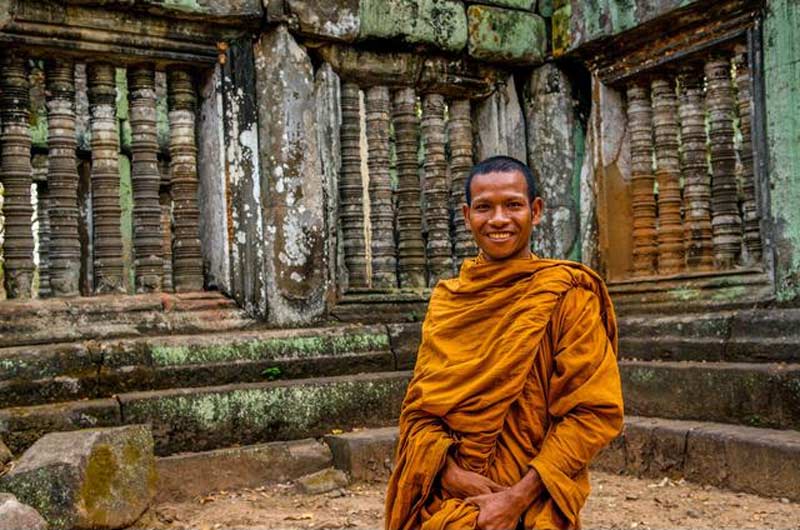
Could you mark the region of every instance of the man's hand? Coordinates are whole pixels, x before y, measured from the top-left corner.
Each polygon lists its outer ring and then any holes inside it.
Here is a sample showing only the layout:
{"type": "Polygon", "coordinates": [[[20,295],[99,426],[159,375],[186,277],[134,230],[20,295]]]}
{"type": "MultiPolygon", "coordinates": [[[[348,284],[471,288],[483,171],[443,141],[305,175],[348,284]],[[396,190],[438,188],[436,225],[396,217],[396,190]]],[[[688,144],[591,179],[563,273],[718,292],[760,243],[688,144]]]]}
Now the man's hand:
{"type": "Polygon", "coordinates": [[[462,468],[456,464],[452,457],[448,456],[445,466],[440,474],[442,487],[454,498],[465,499],[469,497],[503,491],[505,487],[499,485],[487,477],[474,472],[468,471],[462,468]]]}
{"type": "Polygon", "coordinates": [[[466,501],[475,504],[479,509],[479,513],[477,521],[477,528],[480,530],[516,530],[520,517],[527,506],[520,502],[507,490],[501,492],[481,495],[467,498],[466,501]]]}
{"type": "Polygon", "coordinates": [[[515,530],[520,517],[535,499],[542,493],[544,486],[538,473],[534,468],[530,468],[526,475],[512,487],[496,493],[486,494],[466,498],[465,501],[476,505],[479,509],[477,524],[478,530],[515,530]]]}

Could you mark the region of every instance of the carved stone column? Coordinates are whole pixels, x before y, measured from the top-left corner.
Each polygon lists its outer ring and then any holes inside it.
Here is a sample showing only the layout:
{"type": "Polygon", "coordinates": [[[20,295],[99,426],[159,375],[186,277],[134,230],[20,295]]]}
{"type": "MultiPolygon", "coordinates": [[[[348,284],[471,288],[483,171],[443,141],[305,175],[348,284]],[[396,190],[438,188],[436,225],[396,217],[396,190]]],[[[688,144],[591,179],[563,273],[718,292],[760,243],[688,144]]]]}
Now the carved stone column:
{"type": "Polygon", "coordinates": [[[470,100],[455,100],[450,103],[449,112],[448,132],[450,147],[451,203],[453,212],[455,239],[454,244],[456,261],[459,268],[465,258],[477,256],[477,249],[472,235],[465,225],[461,211],[461,206],[465,201],[465,184],[473,163],[473,137],[470,100]]]}
{"type": "Polygon", "coordinates": [[[656,207],[654,193],[654,178],[652,166],[653,148],[653,117],[648,88],[642,84],[635,84],[627,88],[628,109],[627,113],[630,135],[633,223],[633,266],[635,275],[655,275],[657,254],[656,237],[656,207]]]}
{"type": "Polygon", "coordinates": [[[393,288],[397,286],[396,265],[396,254],[394,236],[394,220],[393,201],[389,170],[390,99],[388,87],[378,86],[366,90],[366,128],[368,147],[369,191],[370,201],[372,264],[372,288],[393,288]]]}
{"type": "Polygon", "coordinates": [[[449,222],[449,189],[447,179],[447,165],[445,150],[444,96],[437,94],[428,94],[423,97],[422,133],[425,150],[424,168],[425,176],[423,191],[424,217],[427,241],[428,286],[434,286],[440,279],[452,277],[452,263],[449,222]]]}
{"type": "Polygon", "coordinates": [[[425,265],[425,245],[422,233],[421,193],[418,162],[419,140],[419,118],[417,112],[417,100],[414,88],[402,88],[395,92],[393,100],[393,122],[395,130],[398,180],[397,200],[398,254],[399,279],[401,287],[417,288],[426,286],[425,265]]]}
{"type": "Polygon", "coordinates": [[[687,267],[691,270],[713,270],[713,254],[711,216],[711,191],[709,179],[707,157],[707,140],[705,126],[705,112],[703,98],[704,83],[702,69],[696,65],[688,64],[682,69],[679,77],[680,89],[679,113],[681,126],[681,168],[684,178],[684,210],[685,214],[684,233],[687,267]]]}
{"type": "Polygon", "coordinates": [[[341,110],[342,114],[341,133],[341,145],[342,155],[341,176],[339,185],[340,201],[340,219],[349,287],[362,288],[368,286],[364,229],[363,190],[361,170],[359,99],[359,87],[353,83],[343,83],[341,91],[341,110]]]}
{"type": "Polygon", "coordinates": [[[118,162],[119,140],[116,119],[116,105],[115,67],[107,63],[93,63],[88,66],[88,89],[91,117],[91,135],[92,163],[91,170],[92,192],[94,267],[94,292],[99,293],[124,292],[123,269],[123,251],[120,222],[120,179],[118,162]]]}
{"type": "Polygon", "coordinates": [[[78,175],[76,157],[76,131],[74,61],[60,58],[48,62],[46,67],[48,123],[48,159],[49,214],[51,232],[49,256],[50,260],[50,285],[53,295],[59,297],[77,296],[79,292],[81,258],[78,225],[78,175]]]}
{"type": "Polygon", "coordinates": [[[39,298],[47,298],[52,296],[51,281],[51,262],[50,258],[51,232],[50,212],[51,202],[49,198],[49,192],[47,182],[40,182],[37,186],[37,208],[38,230],[38,248],[39,262],[38,266],[39,274],[39,298]]]}
{"type": "Polygon", "coordinates": [[[660,274],[674,274],[684,269],[684,252],[683,229],[681,217],[680,165],[679,150],[679,129],[677,109],[678,106],[674,81],[666,77],[652,80],[651,89],[654,117],[654,128],[658,189],[658,270],[660,274]]]}
{"type": "Polygon", "coordinates": [[[198,200],[197,153],[195,131],[195,113],[196,97],[193,77],[190,71],[176,66],[168,71],[168,96],[170,135],[170,164],[174,225],[173,256],[173,280],[175,292],[181,292],[199,290],[203,288],[202,256],[198,232],[199,215],[198,200]]]}
{"type": "Polygon", "coordinates": [[[32,220],[33,210],[31,201],[32,168],[30,160],[31,139],[29,131],[29,84],[26,58],[14,49],[0,60],[0,118],[2,125],[0,136],[0,177],[4,185],[4,202],[3,207],[5,219],[4,254],[5,287],[8,298],[28,299],[32,296],[33,263],[34,242],[32,230],[32,220]]]}
{"type": "Polygon", "coordinates": [[[161,234],[161,238],[163,262],[162,263],[163,268],[162,275],[163,280],[162,285],[162,290],[166,292],[173,292],[173,277],[172,254],[172,247],[173,243],[172,236],[172,228],[171,199],[168,194],[164,193],[160,196],[161,234]]]}
{"type": "Polygon", "coordinates": [[[734,134],[733,120],[735,109],[735,102],[731,74],[731,64],[728,58],[717,56],[709,59],[705,66],[707,81],[706,106],[709,116],[709,129],[712,177],[712,221],[715,262],[718,268],[728,269],[736,265],[740,253],[742,238],[742,223],[737,204],[736,157],[733,138],[734,134]]]}
{"type": "Polygon", "coordinates": [[[161,291],[163,272],[161,220],[161,208],[159,204],[159,188],[161,179],[157,156],[158,150],[156,116],[155,71],[151,64],[140,64],[128,69],[128,85],[130,105],[129,111],[132,134],[131,150],[132,154],[132,168],[131,172],[134,203],[133,207],[136,291],[141,292],[161,291]]]}
{"type": "Polygon", "coordinates": [[[743,203],[744,241],[748,251],[750,263],[757,263],[761,261],[762,255],[762,247],[760,231],[760,216],[756,198],[751,125],[752,121],[752,84],[748,60],[747,51],[745,50],[736,55],[736,73],[737,99],[739,115],[739,126],[742,136],[742,140],[739,152],[742,169],[742,188],[744,199],[743,203]]]}

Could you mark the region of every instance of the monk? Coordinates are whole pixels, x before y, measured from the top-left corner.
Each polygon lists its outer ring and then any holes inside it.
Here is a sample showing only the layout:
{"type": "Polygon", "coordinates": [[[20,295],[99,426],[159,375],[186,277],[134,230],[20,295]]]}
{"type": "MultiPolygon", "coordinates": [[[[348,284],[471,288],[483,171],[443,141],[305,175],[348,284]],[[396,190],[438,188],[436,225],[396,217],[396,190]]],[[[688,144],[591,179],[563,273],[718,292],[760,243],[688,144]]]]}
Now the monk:
{"type": "Polygon", "coordinates": [[[386,504],[386,530],[492,530],[581,528],[579,513],[591,489],[587,467],[594,456],[622,430],[623,406],[617,360],[617,328],[612,304],[603,281],[590,269],[577,263],[536,258],[530,251],[530,234],[540,220],[543,204],[529,168],[517,160],[503,156],[490,158],[474,166],[467,181],[463,217],[481,252],[475,259],[466,259],[457,278],[440,281],[433,291],[424,323],[415,371],[403,403],[395,468],[388,484],[386,504]]]}

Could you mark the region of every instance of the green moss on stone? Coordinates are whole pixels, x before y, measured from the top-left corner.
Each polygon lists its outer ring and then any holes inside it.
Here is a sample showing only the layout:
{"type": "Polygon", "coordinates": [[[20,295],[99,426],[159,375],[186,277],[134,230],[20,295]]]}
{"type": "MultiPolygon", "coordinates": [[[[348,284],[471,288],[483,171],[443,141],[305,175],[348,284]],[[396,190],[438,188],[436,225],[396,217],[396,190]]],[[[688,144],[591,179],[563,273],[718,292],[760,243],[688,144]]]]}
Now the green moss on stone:
{"type": "Polygon", "coordinates": [[[680,287],[669,291],[670,295],[676,300],[683,301],[688,301],[695,300],[700,298],[701,294],[700,290],[695,288],[685,287],[680,287]]]}
{"type": "Polygon", "coordinates": [[[546,32],[544,20],[536,14],[477,5],[472,5],[467,11],[469,30],[469,54],[476,58],[489,61],[529,63],[541,62],[546,54],[546,32]]]}
{"type": "Polygon", "coordinates": [[[119,161],[120,189],[119,187],[121,213],[120,222],[120,226],[123,250],[123,277],[126,278],[126,290],[129,294],[133,294],[134,290],[134,278],[135,274],[134,263],[133,230],[133,194],[131,176],[131,164],[130,160],[126,155],[120,154],[119,161]]]}
{"type": "Polygon", "coordinates": [[[238,343],[189,346],[155,346],[149,351],[155,365],[164,366],[246,360],[311,358],[329,355],[387,350],[389,346],[389,339],[387,334],[349,334],[339,335],[274,338],[244,341],[238,343]]]}
{"type": "Polygon", "coordinates": [[[360,22],[359,39],[400,39],[413,44],[428,44],[448,51],[457,52],[463,50],[467,42],[467,23],[463,3],[455,0],[360,0],[360,22]]]}

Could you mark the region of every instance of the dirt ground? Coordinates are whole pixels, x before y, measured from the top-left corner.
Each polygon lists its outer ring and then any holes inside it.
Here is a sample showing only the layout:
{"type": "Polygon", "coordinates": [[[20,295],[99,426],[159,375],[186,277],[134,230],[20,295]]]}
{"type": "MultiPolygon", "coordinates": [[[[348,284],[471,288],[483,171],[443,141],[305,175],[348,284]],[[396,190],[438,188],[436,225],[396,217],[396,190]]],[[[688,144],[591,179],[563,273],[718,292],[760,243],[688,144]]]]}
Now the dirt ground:
{"type": "MultiPolygon", "coordinates": [[[[595,472],[593,476],[593,492],[583,513],[584,527],[588,529],[698,529],[702,528],[715,529],[800,529],[800,503],[720,490],[679,481],[638,479],[595,472]]],[[[346,489],[319,495],[298,494],[290,483],[262,488],[220,492],[184,503],[167,503],[153,506],[134,528],[138,530],[203,530],[352,529],[383,529],[383,484],[355,484],[346,489]]]]}

